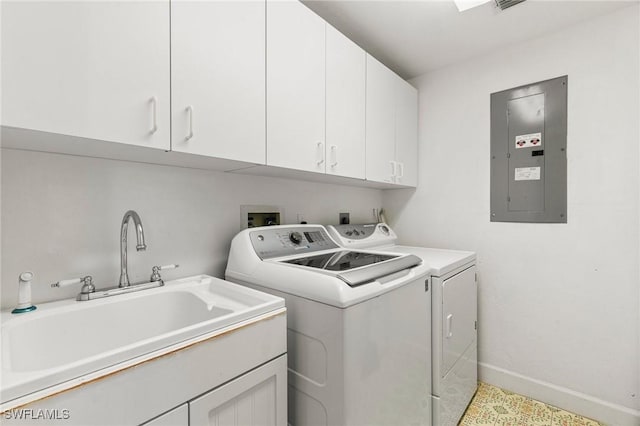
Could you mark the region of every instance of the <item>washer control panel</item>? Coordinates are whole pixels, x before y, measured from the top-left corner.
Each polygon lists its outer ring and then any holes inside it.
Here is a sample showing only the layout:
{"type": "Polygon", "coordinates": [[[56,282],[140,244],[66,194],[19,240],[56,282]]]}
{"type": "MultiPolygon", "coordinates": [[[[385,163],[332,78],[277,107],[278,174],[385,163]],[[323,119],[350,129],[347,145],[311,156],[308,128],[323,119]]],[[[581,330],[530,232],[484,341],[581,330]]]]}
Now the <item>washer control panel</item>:
{"type": "Polygon", "coordinates": [[[333,241],[324,227],[316,225],[310,225],[302,226],[281,226],[266,227],[253,231],[249,233],[252,245],[257,255],[262,259],[266,259],[286,256],[298,254],[304,254],[324,250],[339,248],[339,246],[333,241]]]}
{"type": "Polygon", "coordinates": [[[330,225],[328,227],[329,234],[344,247],[358,247],[363,248],[395,243],[397,239],[396,235],[390,227],[384,223],[371,223],[369,224],[360,224],[330,225]]]}

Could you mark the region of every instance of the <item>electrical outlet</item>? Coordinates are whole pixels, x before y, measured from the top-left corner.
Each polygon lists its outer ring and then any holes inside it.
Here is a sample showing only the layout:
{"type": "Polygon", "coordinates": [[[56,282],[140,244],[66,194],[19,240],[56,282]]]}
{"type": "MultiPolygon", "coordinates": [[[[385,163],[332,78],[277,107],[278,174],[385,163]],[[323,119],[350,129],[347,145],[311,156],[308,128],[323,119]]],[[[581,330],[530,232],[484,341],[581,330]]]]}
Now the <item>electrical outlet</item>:
{"type": "Polygon", "coordinates": [[[346,212],[347,213],[340,213],[339,216],[339,224],[349,224],[350,222],[350,213],[346,212]]]}

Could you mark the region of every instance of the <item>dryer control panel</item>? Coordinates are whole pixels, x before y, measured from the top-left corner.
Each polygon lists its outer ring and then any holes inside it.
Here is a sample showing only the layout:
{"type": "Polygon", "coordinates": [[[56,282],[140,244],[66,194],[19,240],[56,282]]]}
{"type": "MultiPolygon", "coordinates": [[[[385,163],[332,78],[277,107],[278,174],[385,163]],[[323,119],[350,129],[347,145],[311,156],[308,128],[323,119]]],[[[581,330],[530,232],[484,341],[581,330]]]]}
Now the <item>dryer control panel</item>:
{"type": "Polygon", "coordinates": [[[397,237],[393,230],[386,223],[372,223],[368,224],[360,224],[330,225],[327,226],[330,235],[339,243],[344,247],[353,248],[358,248],[375,247],[387,244],[390,245],[396,243],[397,237]]]}
{"type": "Polygon", "coordinates": [[[284,226],[264,227],[250,232],[250,239],[253,247],[257,255],[263,260],[273,258],[314,252],[324,250],[334,249],[339,247],[331,238],[324,227],[316,225],[284,226]]]}

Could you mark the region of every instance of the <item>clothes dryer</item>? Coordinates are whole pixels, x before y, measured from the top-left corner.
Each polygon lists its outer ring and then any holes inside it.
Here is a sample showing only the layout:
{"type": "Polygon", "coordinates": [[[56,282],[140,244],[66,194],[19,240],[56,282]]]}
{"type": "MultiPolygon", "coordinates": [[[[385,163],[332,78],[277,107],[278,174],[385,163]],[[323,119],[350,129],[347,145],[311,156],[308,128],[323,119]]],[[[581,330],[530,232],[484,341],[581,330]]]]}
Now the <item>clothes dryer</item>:
{"type": "Polygon", "coordinates": [[[368,249],[400,254],[412,254],[421,258],[428,271],[432,298],[431,321],[431,351],[432,355],[431,378],[433,425],[442,426],[454,426],[458,424],[477,388],[477,306],[476,255],[472,252],[437,249],[397,245],[397,235],[389,226],[383,223],[326,226],[330,234],[341,246],[350,249],[368,249]]]}

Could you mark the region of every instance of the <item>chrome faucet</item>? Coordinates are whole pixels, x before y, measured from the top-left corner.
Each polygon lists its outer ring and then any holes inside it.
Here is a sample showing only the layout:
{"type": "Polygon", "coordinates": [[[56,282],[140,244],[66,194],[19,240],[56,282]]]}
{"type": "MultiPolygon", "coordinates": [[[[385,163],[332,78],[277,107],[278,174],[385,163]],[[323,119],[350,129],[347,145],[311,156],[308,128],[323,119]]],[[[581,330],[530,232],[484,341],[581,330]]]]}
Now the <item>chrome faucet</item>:
{"type": "Polygon", "coordinates": [[[121,274],[118,286],[105,289],[97,290],[94,284],[91,276],[62,280],[50,285],[59,288],[83,283],[81,291],[77,296],[76,300],[81,301],[85,301],[134,292],[164,286],[164,282],[159,272],[163,270],[176,268],[180,265],[175,264],[153,267],[152,274],[149,282],[130,285],[127,268],[127,235],[129,220],[132,219],[136,230],[137,243],[136,247],[137,251],[142,251],[146,250],[146,245],[144,239],[144,232],[141,220],[138,214],[134,210],[129,210],[124,215],[121,226],[121,274]]]}
{"type": "Polygon", "coordinates": [[[136,247],[137,251],[142,251],[146,250],[146,247],[144,239],[144,232],[141,220],[138,214],[134,210],[129,210],[124,215],[121,226],[121,235],[120,239],[121,245],[121,273],[119,281],[119,287],[126,287],[130,286],[127,268],[127,234],[129,219],[133,219],[136,232],[137,241],[137,245],[136,247]]]}

